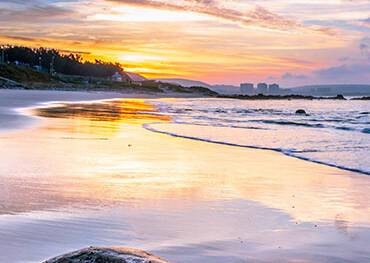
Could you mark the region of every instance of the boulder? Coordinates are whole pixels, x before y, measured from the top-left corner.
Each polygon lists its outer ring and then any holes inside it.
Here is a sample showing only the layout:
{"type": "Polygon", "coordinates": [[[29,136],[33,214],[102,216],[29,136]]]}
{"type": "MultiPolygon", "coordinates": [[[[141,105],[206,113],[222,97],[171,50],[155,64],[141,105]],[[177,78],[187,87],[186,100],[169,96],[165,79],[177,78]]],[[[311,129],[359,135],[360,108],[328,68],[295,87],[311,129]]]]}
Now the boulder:
{"type": "Polygon", "coordinates": [[[296,114],[303,115],[307,115],[306,111],[302,109],[298,109],[295,113],[296,114]]]}
{"type": "Polygon", "coordinates": [[[342,94],[338,94],[335,98],[335,99],[340,100],[346,100],[346,99],[342,94]]]}
{"type": "Polygon", "coordinates": [[[121,247],[89,247],[53,258],[46,261],[43,263],[170,263],[160,258],[141,250],[129,248],[121,247]]]}

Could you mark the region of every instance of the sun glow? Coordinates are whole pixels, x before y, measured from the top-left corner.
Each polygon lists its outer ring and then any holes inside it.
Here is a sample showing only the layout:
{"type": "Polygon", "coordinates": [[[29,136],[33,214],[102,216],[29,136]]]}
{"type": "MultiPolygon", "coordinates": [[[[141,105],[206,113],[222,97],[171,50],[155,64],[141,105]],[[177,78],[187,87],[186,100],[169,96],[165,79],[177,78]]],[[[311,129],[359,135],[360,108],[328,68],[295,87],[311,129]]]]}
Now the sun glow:
{"type": "Polygon", "coordinates": [[[162,61],[166,60],[164,57],[156,56],[141,54],[123,54],[118,57],[120,61],[125,62],[129,62],[142,63],[148,61],[162,61]]]}
{"type": "Polygon", "coordinates": [[[128,22],[175,22],[198,21],[207,20],[211,19],[209,16],[198,14],[191,12],[172,11],[164,10],[149,8],[143,8],[128,6],[116,6],[112,7],[110,11],[105,13],[99,13],[95,15],[88,17],[92,20],[103,20],[107,21],[128,22]]]}
{"type": "MultiPolygon", "coordinates": [[[[142,74],[146,77],[168,78],[170,77],[195,79],[214,84],[221,83],[238,85],[245,81],[267,81],[272,77],[286,87],[319,82],[332,83],[333,79],[317,73],[321,70],[342,64],[342,54],[349,54],[347,63],[367,63],[367,39],[365,34],[368,9],[363,6],[358,8],[348,0],[345,4],[354,7],[344,7],[343,1],[331,0],[322,4],[317,0],[309,4],[302,0],[284,6],[278,1],[267,0],[260,4],[262,8],[256,8],[252,1],[213,1],[216,5],[206,5],[207,1],[172,1],[168,0],[148,1],[62,1],[56,6],[63,11],[70,11],[54,14],[49,19],[35,20],[40,11],[30,8],[24,9],[26,22],[30,24],[24,32],[24,25],[17,25],[19,17],[15,16],[4,17],[3,31],[0,35],[0,42],[5,44],[24,45],[31,47],[46,47],[82,55],[83,60],[92,62],[96,59],[114,63],[119,61],[126,70],[142,74]],[[286,79],[282,77],[291,72],[306,76],[305,81],[301,78],[286,79]],[[338,16],[346,20],[346,26],[332,19],[338,16]],[[320,4],[327,12],[314,12],[320,4]],[[42,33],[32,32],[41,26],[42,33]],[[353,15],[357,20],[350,18],[347,13],[353,15]],[[366,49],[359,50],[359,46],[366,49]],[[358,32],[359,27],[364,27],[358,32]]],[[[350,76],[345,78],[368,83],[368,72],[350,76]]]]}

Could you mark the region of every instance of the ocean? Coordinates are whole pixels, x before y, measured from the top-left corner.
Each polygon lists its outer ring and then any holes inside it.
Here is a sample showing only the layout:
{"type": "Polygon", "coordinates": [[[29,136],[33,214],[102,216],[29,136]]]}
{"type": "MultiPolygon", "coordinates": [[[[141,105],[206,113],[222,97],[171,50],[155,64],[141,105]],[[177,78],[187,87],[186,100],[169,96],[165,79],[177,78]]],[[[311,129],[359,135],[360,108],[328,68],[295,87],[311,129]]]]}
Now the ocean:
{"type": "Polygon", "coordinates": [[[342,101],[334,100],[259,100],[205,99],[176,99],[166,100],[153,100],[149,102],[155,104],[161,114],[172,116],[172,124],[150,124],[145,126],[150,130],[188,138],[239,146],[275,150],[291,156],[348,170],[359,172],[370,175],[370,102],[353,100],[342,101]],[[297,109],[304,109],[307,114],[296,114],[297,109]]]}

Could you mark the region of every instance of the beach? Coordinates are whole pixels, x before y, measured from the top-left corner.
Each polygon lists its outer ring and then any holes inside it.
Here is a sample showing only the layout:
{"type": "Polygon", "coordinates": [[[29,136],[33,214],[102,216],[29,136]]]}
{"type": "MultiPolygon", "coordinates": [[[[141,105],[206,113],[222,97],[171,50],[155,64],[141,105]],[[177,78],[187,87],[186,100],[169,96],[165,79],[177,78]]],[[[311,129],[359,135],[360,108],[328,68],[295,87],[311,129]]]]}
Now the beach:
{"type": "Polygon", "coordinates": [[[142,127],[151,123],[164,127],[171,124],[171,116],[159,112],[148,99],[136,94],[94,93],[76,93],[35,91],[0,91],[0,227],[0,262],[39,262],[67,252],[89,246],[123,246],[143,249],[174,263],[211,262],[370,262],[370,176],[363,174],[290,157],[276,151],[235,146],[171,136],[167,134],[155,132],[142,127]],[[78,104],[65,104],[73,98],[78,104]]]}

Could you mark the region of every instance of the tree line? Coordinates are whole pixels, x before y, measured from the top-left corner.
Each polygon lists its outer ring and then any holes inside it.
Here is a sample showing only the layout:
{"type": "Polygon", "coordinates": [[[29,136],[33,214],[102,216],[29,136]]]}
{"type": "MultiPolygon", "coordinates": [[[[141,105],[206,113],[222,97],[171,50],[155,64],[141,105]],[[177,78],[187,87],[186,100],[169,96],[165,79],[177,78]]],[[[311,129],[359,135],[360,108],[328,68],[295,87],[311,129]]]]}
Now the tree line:
{"type": "Polygon", "coordinates": [[[20,46],[3,46],[0,50],[4,62],[13,63],[20,63],[32,66],[40,66],[41,68],[50,72],[55,72],[68,75],[77,75],[95,77],[100,77],[104,78],[112,76],[114,73],[122,70],[121,64],[115,63],[110,63],[99,60],[95,60],[94,62],[87,61],[83,61],[82,56],[78,54],[63,54],[59,51],[55,49],[41,48],[31,48],[20,46]]]}

